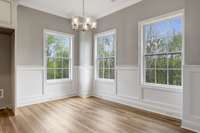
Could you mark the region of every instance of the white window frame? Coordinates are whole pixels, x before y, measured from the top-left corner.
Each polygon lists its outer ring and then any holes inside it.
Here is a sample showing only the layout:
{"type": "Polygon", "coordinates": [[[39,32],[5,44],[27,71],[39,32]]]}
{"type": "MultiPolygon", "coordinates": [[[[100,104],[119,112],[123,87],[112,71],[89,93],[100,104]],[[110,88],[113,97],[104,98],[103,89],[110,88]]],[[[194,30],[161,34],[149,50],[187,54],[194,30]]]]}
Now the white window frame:
{"type": "Polygon", "coordinates": [[[104,31],[106,32],[97,33],[95,34],[94,39],[95,44],[94,51],[94,76],[96,81],[101,81],[114,82],[116,78],[116,54],[117,38],[117,33],[116,29],[111,29],[113,30],[104,31]],[[114,79],[111,79],[99,78],[97,74],[98,73],[97,70],[97,38],[102,36],[111,35],[109,34],[113,34],[115,35],[114,42],[114,61],[115,59],[114,64],[114,69],[113,67],[114,71],[114,79]]]}
{"type": "Polygon", "coordinates": [[[48,84],[49,83],[54,83],[67,82],[72,81],[73,77],[73,53],[74,47],[73,49],[74,45],[74,35],[72,34],[60,32],[52,30],[46,29],[44,29],[43,32],[43,57],[44,55],[43,61],[44,73],[44,77],[48,84]],[[46,34],[58,35],[62,36],[69,37],[71,38],[70,51],[70,58],[71,62],[70,63],[69,74],[69,78],[55,79],[49,79],[48,81],[47,74],[47,69],[48,71],[47,64],[47,49],[48,51],[46,44],[47,46],[46,41],[46,34]]]}
{"type": "Polygon", "coordinates": [[[139,54],[138,59],[140,68],[140,83],[142,87],[147,88],[152,88],[164,90],[178,91],[182,91],[183,87],[183,68],[185,61],[185,57],[184,53],[185,47],[185,16],[184,9],[183,9],[181,10],[180,10],[173,12],[157,17],[152,18],[139,22],[138,27],[138,34],[139,32],[138,39],[138,48],[139,54]],[[182,49],[181,53],[182,61],[182,69],[181,67],[182,75],[182,86],[158,84],[154,83],[147,83],[145,82],[144,71],[144,51],[143,36],[144,28],[143,30],[144,25],[150,24],[165,20],[177,17],[180,16],[182,17],[183,27],[182,49]]]}

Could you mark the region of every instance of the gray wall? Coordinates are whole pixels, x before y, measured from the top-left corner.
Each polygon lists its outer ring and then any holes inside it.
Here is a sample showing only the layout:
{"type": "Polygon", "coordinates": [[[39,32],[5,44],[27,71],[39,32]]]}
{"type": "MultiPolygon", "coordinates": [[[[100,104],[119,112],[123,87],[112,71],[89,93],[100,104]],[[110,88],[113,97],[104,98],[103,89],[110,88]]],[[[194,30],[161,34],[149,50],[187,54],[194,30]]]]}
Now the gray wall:
{"type": "Polygon", "coordinates": [[[0,107],[4,107],[11,104],[11,73],[11,39],[10,35],[6,34],[4,34],[0,33],[0,68],[1,66],[0,73],[0,89],[4,89],[4,98],[0,100],[0,107]]]}
{"type": "Polygon", "coordinates": [[[87,66],[93,65],[93,46],[92,44],[93,40],[93,36],[92,32],[88,31],[89,32],[80,32],[79,35],[79,65],[84,66],[86,65],[87,66]]]}
{"type": "MultiPolygon", "coordinates": [[[[117,12],[103,18],[99,19],[97,32],[100,32],[114,28],[118,29],[117,30],[117,59],[117,64],[120,65],[137,65],[138,63],[138,22],[149,18],[158,16],[171,12],[181,9],[185,8],[185,0],[143,0],[143,1],[134,5],[117,12]]],[[[200,55],[200,53],[197,54],[200,55]]]]}
{"type": "MultiPolygon", "coordinates": [[[[21,6],[18,6],[18,23],[17,52],[17,65],[43,65],[43,30],[45,29],[54,30],[59,32],[63,32],[67,33],[74,34],[73,30],[71,29],[71,25],[69,20],[42,12],[25,7],[21,6]]],[[[78,63],[78,38],[76,34],[75,38],[74,49],[74,64],[77,65],[78,63]]]]}
{"type": "Polygon", "coordinates": [[[186,49],[185,47],[186,53],[186,64],[191,65],[200,65],[200,30],[199,26],[200,22],[200,0],[186,0],[186,49]]]}

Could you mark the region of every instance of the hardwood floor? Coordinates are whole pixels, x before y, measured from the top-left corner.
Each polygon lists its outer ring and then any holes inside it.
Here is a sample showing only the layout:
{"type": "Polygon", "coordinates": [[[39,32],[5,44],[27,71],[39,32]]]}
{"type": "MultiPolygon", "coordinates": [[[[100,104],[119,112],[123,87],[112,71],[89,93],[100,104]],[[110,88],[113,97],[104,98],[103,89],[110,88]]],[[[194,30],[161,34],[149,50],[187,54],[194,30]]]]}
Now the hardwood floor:
{"type": "Polygon", "coordinates": [[[0,133],[192,133],[191,131],[185,130],[180,128],[180,121],[178,120],[155,114],[132,108],[95,98],[94,97],[86,99],[76,97],[67,99],[50,102],[24,107],[17,110],[16,116],[12,115],[9,110],[4,110],[0,111],[0,133]]]}

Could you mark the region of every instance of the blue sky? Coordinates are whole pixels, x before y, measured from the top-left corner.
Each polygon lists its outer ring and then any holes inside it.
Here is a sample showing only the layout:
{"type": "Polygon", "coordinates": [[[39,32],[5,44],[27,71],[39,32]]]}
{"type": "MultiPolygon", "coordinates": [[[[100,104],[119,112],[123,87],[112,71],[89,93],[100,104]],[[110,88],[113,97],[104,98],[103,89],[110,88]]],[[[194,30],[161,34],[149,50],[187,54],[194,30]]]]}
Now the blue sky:
{"type": "Polygon", "coordinates": [[[171,19],[161,21],[159,22],[147,25],[144,26],[144,31],[149,31],[150,27],[151,26],[154,32],[156,32],[160,37],[164,37],[172,35],[173,31],[174,30],[176,34],[182,32],[183,25],[182,18],[180,17],[176,17],[171,19]]]}

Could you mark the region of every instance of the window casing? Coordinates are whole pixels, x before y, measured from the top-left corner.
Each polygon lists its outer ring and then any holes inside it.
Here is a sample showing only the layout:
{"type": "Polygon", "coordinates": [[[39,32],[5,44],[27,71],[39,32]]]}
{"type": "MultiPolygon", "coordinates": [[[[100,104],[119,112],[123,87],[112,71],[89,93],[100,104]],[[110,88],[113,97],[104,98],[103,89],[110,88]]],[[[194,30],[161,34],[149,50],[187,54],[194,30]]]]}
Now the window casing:
{"type": "Polygon", "coordinates": [[[163,86],[169,88],[181,88],[183,81],[182,81],[184,58],[183,52],[184,48],[184,22],[183,15],[184,17],[183,11],[179,12],[178,12],[161,17],[158,18],[145,21],[140,24],[141,36],[141,70],[142,84],[144,85],[163,86]]]}
{"type": "Polygon", "coordinates": [[[62,33],[47,30],[46,29],[44,33],[45,53],[44,57],[45,55],[44,61],[45,59],[46,76],[47,81],[52,81],[71,80],[72,78],[72,51],[73,35],[62,33]]]}
{"type": "Polygon", "coordinates": [[[115,78],[115,59],[116,61],[115,55],[116,37],[116,31],[114,30],[110,31],[109,31],[97,34],[95,37],[95,79],[104,80],[114,80],[115,78]]]}

